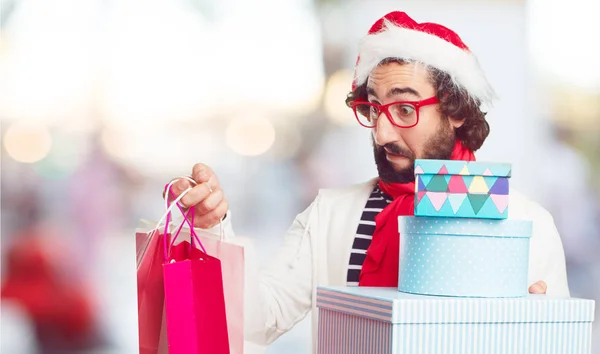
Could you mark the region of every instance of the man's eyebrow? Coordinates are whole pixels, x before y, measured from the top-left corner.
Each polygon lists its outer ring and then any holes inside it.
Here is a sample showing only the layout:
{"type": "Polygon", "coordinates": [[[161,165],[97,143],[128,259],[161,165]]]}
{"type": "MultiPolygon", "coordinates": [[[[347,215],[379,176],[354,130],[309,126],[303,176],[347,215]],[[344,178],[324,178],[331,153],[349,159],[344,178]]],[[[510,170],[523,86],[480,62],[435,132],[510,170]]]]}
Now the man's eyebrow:
{"type": "Polygon", "coordinates": [[[420,94],[415,90],[409,87],[399,88],[401,87],[394,87],[396,88],[392,88],[387,94],[388,99],[389,98],[396,95],[403,94],[409,94],[414,96],[418,98],[421,98],[420,94]]]}
{"type": "MultiPolygon", "coordinates": [[[[418,98],[421,98],[420,94],[415,90],[413,88],[407,87],[395,87],[390,90],[387,94],[387,98],[389,98],[396,95],[403,94],[409,94],[414,96],[418,98]]],[[[378,98],[376,93],[374,89],[370,87],[367,87],[367,94],[370,95],[375,96],[373,97],[378,98]]]]}
{"type": "Polygon", "coordinates": [[[377,96],[373,88],[369,87],[367,87],[367,94],[370,95],[371,95],[377,98],[377,96]]]}

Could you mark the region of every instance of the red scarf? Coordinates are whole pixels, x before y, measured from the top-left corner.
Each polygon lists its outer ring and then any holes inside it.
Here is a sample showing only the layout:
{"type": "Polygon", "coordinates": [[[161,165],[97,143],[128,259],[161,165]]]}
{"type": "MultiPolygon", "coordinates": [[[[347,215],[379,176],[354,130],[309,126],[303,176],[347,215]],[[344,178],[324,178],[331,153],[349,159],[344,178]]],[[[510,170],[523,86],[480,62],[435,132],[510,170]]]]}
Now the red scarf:
{"type": "MultiPolygon", "coordinates": [[[[387,183],[380,180],[379,185],[382,191],[393,198],[392,202],[375,217],[376,228],[372,238],[372,242],[367,250],[366,257],[359,278],[359,286],[398,287],[399,257],[398,216],[407,216],[414,215],[415,182],[405,183],[387,183]]],[[[473,152],[464,147],[458,139],[449,159],[454,160],[475,161],[473,152]]]]}

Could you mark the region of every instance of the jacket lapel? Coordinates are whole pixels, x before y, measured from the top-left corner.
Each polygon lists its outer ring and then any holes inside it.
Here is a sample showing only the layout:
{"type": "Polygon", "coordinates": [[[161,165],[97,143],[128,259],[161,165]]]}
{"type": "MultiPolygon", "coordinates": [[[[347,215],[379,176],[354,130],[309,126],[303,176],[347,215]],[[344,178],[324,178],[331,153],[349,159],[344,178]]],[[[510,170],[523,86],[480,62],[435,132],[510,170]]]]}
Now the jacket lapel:
{"type": "Polygon", "coordinates": [[[327,240],[327,253],[326,258],[328,261],[328,283],[332,286],[345,286],[347,282],[347,275],[350,256],[352,247],[359,222],[367,200],[371,193],[377,180],[376,177],[368,182],[348,188],[326,191],[323,193],[328,194],[327,198],[322,198],[322,203],[320,207],[320,220],[324,220],[325,228],[320,228],[324,234],[318,236],[327,240]]]}

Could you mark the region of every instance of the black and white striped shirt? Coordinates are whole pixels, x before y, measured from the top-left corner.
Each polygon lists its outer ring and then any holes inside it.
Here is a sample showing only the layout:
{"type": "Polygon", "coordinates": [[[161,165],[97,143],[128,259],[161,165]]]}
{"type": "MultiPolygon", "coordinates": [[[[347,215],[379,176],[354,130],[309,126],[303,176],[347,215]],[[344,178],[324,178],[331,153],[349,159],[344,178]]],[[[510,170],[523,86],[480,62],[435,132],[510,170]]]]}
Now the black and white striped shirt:
{"type": "Polygon", "coordinates": [[[392,202],[392,198],[382,192],[377,184],[367,201],[361,217],[351,251],[347,280],[347,286],[358,286],[360,273],[366,256],[366,251],[370,245],[375,228],[375,218],[386,206],[392,202]]]}

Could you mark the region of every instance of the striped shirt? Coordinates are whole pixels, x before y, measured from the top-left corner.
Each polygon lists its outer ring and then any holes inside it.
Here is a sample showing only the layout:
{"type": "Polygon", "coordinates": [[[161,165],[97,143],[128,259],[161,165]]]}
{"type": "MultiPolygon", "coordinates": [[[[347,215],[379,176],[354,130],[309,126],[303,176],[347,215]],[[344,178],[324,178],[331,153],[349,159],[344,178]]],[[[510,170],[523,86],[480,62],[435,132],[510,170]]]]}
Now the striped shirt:
{"type": "Polygon", "coordinates": [[[392,202],[392,198],[382,192],[377,184],[367,201],[361,217],[351,251],[347,280],[347,286],[358,286],[360,273],[366,256],[366,251],[370,245],[375,228],[375,218],[386,206],[392,202]]]}

